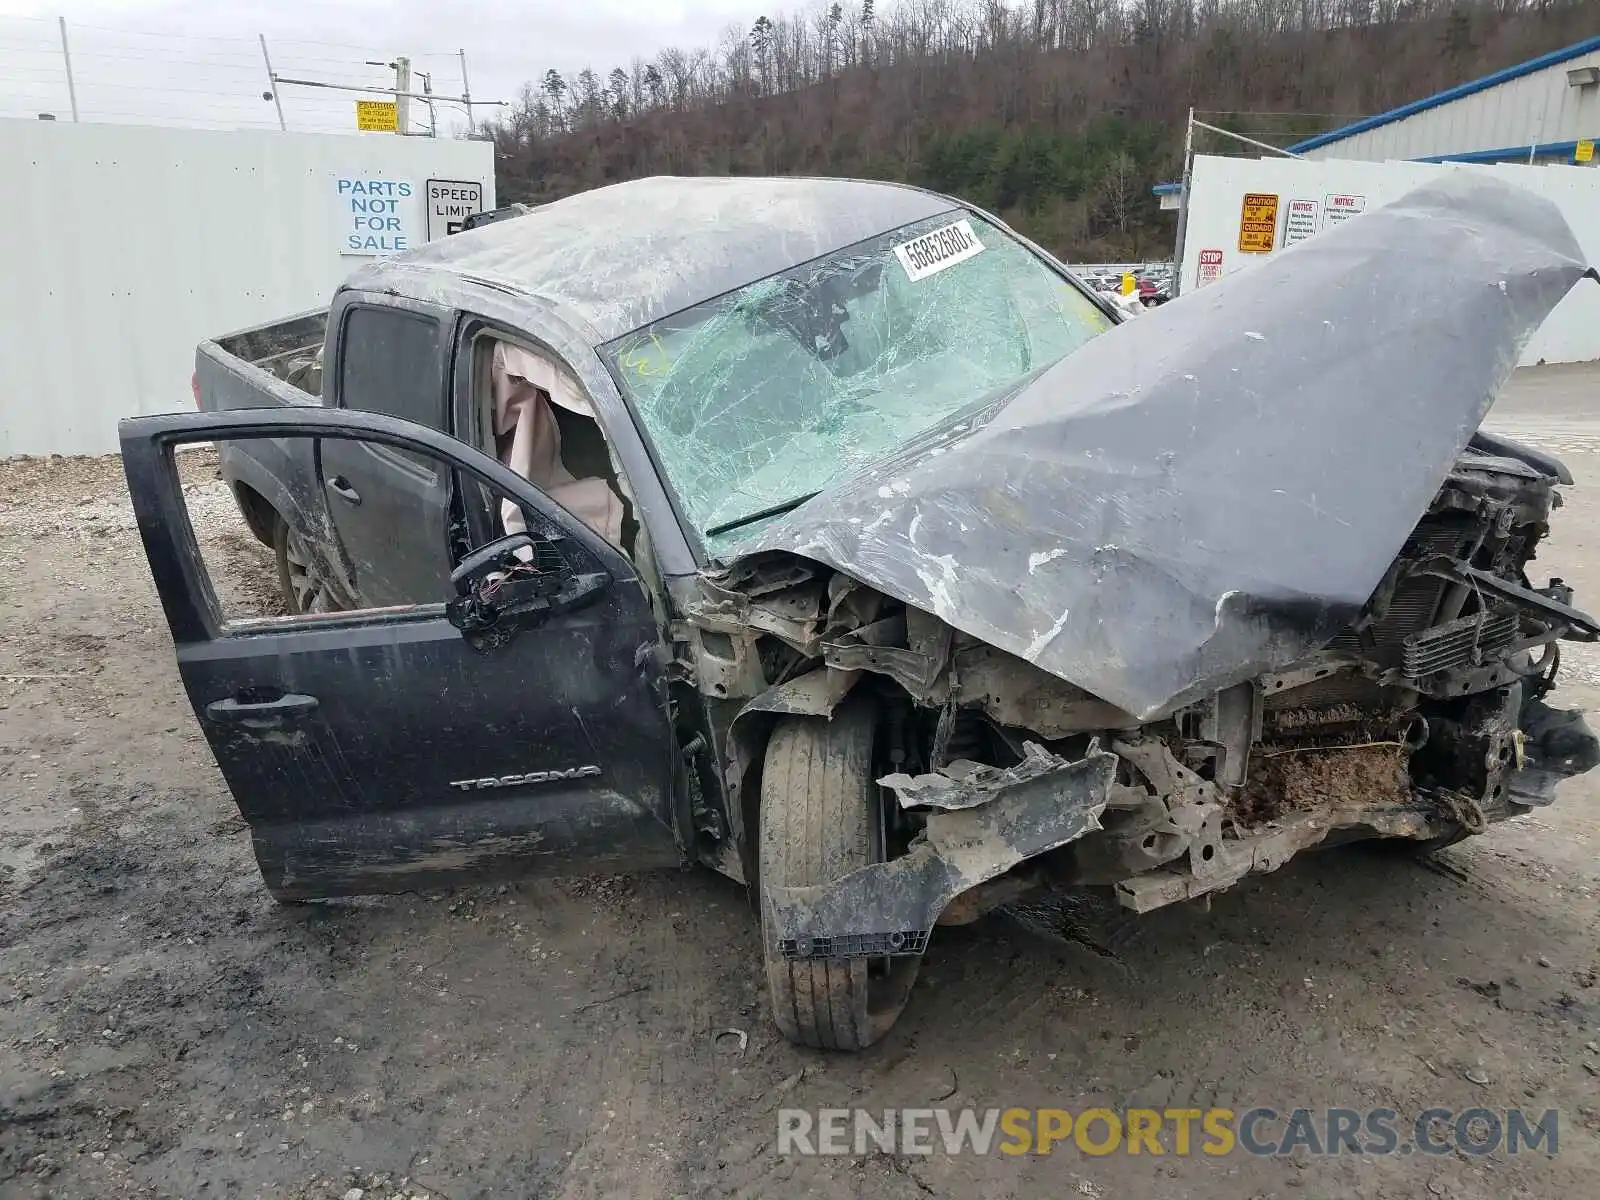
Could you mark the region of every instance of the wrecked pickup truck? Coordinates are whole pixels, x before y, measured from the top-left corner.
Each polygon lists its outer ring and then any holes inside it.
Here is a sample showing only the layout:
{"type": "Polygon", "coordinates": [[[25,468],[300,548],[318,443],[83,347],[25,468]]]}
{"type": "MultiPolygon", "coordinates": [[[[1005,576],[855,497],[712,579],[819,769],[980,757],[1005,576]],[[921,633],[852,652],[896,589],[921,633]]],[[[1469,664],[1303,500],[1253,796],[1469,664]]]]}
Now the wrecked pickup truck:
{"type": "Polygon", "coordinates": [[[1561,580],[1529,577],[1568,472],[1556,459],[1478,429],[1529,336],[1586,271],[1569,228],[1545,200],[1463,173],[1121,326],[1056,262],[978,210],[920,190],[839,180],[649,180],[600,189],[362,270],[333,298],[322,404],[129,419],[120,430],[128,484],[185,687],[244,818],[268,889],[285,902],[529,875],[705,863],[756,891],[774,1020],[791,1040],[840,1050],[868,1046],[897,1019],[934,928],[1043,895],[1089,895],[1134,913],[1209,894],[1315,846],[1368,837],[1429,850],[1554,800],[1557,783],[1596,764],[1597,743],[1579,715],[1548,707],[1562,640],[1600,637],[1561,580]],[[268,620],[225,617],[195,540],[172,450],[199,440],[242,452],[264,441],[304,443],[278,503],[337,603],[268,620]]]}

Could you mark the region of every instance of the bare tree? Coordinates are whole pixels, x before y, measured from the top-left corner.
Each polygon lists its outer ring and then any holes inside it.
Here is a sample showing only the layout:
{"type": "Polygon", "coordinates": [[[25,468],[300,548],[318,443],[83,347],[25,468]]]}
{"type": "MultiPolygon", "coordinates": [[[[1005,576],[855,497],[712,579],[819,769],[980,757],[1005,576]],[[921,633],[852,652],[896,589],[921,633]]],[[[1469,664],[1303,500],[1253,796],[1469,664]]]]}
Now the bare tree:
{"type": "Polygon", "coordinates": [[[933,185],[986,203],[1067,256],[1159,245],[1171,235],[1147,188],[1178,170],[1183,113],[1191,104],[1231,127],[1283,144],[1590,36],[1600,25],[1600,0],[811,0],[803,13],[761,13],[749,27],[730,26],[715,45],[665,48],[651,60],[564,75],[549,69],[489,129],[500,155],[502,195],[541,199],[648,172],[803,172],[877,176],[933,185]],[[1269,129],[1254,114],[1301,113],[1269,129]]]}

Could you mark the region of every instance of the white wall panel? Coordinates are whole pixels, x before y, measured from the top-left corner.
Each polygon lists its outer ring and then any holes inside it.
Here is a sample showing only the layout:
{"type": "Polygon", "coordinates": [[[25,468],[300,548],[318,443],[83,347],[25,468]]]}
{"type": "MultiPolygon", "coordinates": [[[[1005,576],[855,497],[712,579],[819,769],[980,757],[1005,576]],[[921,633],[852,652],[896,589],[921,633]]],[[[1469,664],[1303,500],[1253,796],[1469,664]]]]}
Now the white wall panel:
{"type": "Polygon", "coordinates": [[[422,241],[424,181],[433,178],[481,182],[487,207],[494,206],[493,149],[489,143],[418,138],[212,131],[0,119],[0,455],[101,453],[116,449],[116,421],[123,416],[192,407],[189,382],[198,340],[324,305],[342,279],[367,259],[342,254],[335,184],[340,177],[409,180],[414,186],[406,221],[422,241]]]}
{"type": "MultiPolygon", "coordinates": [[[[1181,270],[1182,292],[1196,288],[1201,251],[1222,251],[1222,274],[1228,274],[1281,253],[1286,212],[1292,199],[1324,200],[1331,193],[1363,196],[1368,210],[1399,199],[1406,192],[1449,171],[1493,172],[1496,177],[1546,196],[1560,207],[1591,265],[1600,265],[1600,170],[1572,166],[1478,165],[1276,159],[1252,160],[1197,155],[1194,164],[1181,270]],[[1277,248],[1269,255],[1240,253],[1238,243],[1243,198],[1247,192],[1279,196],[1277,248]]],[[[1600,360],[1600,285],[1585,279],[1560,303],[1528,345],[1521,365],[1600,360]]]]}
{"type": "Polygon", "coordinates": [[[1599,49],[1555,64],[1305,151],[1307,157],[1319,159],[1366,160],[1406,159],[1492,150],[1533,144],[1564,143],[1600,136],[1600,86],[1572,87],[1567,82],[1567,71],[1586,66],[1600,67],[1599,49]]]}

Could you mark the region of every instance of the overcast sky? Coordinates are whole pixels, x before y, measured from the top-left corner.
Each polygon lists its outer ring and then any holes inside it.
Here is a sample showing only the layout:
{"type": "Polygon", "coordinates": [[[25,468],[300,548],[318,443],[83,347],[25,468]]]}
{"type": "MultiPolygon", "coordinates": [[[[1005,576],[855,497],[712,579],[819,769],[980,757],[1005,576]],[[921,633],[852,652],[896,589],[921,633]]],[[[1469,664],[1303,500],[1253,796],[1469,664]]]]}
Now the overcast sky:
{"type": "MultiPolygon", "coordinates": [[[[456,47],[466,49],[473,99],[513,99],[521,85],[553,67],[568,75],[587,65],[602,73],[673,45],[713,44],[728,24],[749,25],[761,12],[761,0],[522,0],[224,0],[220,3],[197,0],[0,0],[0,116],[32,116],[41,110],[70,115],[56,17],[66,17],[80,110],[85,120],[144,120],[231,127],[277,124],[273,105],[260,97],[266,83],[256,34],[265,34],[277,73],[358,84],[392,80],[392,74],[362,63],[407,53],[419,69],[432,71],[435,93],[460,93],[456,47]]],[[[286,86],[280,89],[291,129],[350,129],[353,97],[286,86]]]]}

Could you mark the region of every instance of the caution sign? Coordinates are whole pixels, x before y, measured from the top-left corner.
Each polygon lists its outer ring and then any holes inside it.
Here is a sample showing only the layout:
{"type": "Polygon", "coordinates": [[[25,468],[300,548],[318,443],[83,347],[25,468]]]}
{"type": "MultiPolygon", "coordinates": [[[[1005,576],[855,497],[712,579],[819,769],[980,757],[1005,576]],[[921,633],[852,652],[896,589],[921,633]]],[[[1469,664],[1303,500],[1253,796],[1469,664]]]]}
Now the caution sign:
{"type": "Polygon", "coordinates": [[[1287,247],[1308,239],[1317,232],[1321,208],[1321,202],[1315,199],[1290,199],[1288,206],[1285,221],[1283,245],[1287,247]]]}
{"type": "Polygon", "coordinates": [[[355,104],[357,126],[359,131],[368,132],[398,132],[397,104],[393,101],[357,100],[355,104]]]}
{"type": "Polygon", "coordinates": [[[1576,163],[1588,163],[1594,159],[1595,143],[1594,139],[1583,139],[1576,143],[1574,159],[1576,163]]]}
{"type": "Polygon", "coordinates": [[[1221,275],[1223,260],[1223,250],[1219,248],[1201,249],[1199,253],[1197,280],[1197,286],[1202,286],[1215,282],[1221,275]]]}
{"type": "Polygon", "coordinates": [[[1278,218],[1279,198],[1278,194],[1256,193],[1246,193],[1243,199],[1238,241],[1238,250],[1243,253],[1262,254],[1269,253],[1275,248],[1278,218]]]}

